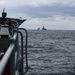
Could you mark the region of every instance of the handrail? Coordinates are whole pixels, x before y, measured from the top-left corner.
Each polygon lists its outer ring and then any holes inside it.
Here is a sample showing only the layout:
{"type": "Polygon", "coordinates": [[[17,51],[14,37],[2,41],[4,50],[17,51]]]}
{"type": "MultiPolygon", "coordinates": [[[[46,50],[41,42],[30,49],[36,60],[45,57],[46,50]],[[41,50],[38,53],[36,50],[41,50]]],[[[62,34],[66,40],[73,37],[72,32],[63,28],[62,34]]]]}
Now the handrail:
{"type": "Polygon", "coordinates": [[[22,75],[23,75],[23,63],[24,65],[23,60],[23,34],[19,31],[17,29],[17,33],[19,33],[21,37],[21,43],[22,55],[22,75]]]}
{"type": "Polygon", "coordinates": [[[15,46],[15,42],[17,35],[17,33],[14,33],[14,37],[13,35],[12,41],[7,50],[7,51],[3,57],[0,62],[0,75],[2,75],[3,72],[8,61],[13,51],[15,46]]]}
{"type": "Polygon", "coordinates": [[[26,29],[24,28],[18,28],[25,31],[26,35],[26,46],[25,47],[26,51],[25,49],[26,53],[25,51],[26,59],[26,71],[24,73],[25,75],[28,71],[28,59],[27,50],[28,38],[28,33],[26,29]]]}

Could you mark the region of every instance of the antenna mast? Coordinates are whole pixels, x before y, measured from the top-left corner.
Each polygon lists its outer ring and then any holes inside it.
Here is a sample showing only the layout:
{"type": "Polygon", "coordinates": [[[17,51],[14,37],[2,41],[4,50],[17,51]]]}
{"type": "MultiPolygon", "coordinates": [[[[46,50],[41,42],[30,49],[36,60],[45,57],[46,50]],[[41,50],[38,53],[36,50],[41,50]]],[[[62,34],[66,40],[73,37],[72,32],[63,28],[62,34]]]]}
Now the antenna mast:
{"type": "Polygon", "coordinates": [[[6,11],[5,13],[5,8],[3,8],[2,16],[4,19],[7,15],[6,11]]]}

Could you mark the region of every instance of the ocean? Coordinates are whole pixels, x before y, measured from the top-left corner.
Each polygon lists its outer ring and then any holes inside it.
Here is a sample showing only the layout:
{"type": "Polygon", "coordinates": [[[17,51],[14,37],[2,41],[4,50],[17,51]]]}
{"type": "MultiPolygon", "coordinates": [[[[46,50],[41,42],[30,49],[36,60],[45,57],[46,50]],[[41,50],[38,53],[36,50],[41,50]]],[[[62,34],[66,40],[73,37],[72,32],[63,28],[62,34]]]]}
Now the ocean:
{"type": "Polygon", "coordinates": [[[46,30],[48,31],[44,30],[28,30],[28,65],[29,67],[27,75],[75,75],[75,31],[71,30],[46,30]]]}

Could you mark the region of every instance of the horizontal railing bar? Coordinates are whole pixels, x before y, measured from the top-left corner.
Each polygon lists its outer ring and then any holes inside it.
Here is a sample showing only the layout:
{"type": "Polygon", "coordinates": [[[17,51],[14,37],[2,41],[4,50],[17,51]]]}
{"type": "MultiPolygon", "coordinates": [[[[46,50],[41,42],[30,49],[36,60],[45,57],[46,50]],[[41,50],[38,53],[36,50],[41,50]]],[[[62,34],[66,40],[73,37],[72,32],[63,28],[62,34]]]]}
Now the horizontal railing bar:
{"type": "Polygon", "coordinates": [[[13,40],[11,44],[9,46],[6,53],[4,55],[0,62],[0,75],[2,75],[3,72],[8,61],[14,49],[15,45],[14,41],[16,40],[17,33],[15,33],[12,39],[13,40]]]}

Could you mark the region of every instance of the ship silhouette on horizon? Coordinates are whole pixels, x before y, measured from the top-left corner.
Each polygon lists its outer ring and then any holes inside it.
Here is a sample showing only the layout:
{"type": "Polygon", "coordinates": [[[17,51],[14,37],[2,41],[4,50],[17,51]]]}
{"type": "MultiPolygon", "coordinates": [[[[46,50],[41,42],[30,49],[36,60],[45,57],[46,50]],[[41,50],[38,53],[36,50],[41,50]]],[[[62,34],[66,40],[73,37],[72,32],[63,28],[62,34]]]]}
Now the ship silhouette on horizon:
{"type": "Polygon", "coordinates": [[[42,29],[38,28],[38,30],[48,30],[44,27],[44,25],[42,29]]]}
{"type": "Polygon", "coordinates": [[[43,25],[42,31],[43,30],[47,30],[43,25]]]}

